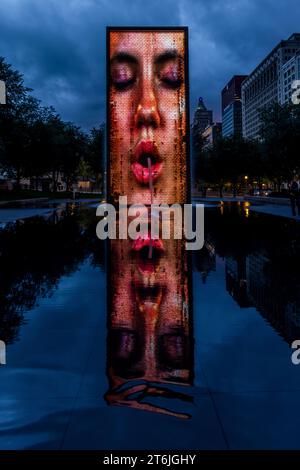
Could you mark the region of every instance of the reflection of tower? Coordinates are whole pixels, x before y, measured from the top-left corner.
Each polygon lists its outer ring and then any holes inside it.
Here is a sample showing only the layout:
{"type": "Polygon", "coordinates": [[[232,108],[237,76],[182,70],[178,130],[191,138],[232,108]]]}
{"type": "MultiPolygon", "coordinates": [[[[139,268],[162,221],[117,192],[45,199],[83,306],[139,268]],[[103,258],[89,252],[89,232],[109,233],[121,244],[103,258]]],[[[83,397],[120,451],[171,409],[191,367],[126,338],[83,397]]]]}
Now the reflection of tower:
{"type": "Polygon", "coordinates": [[[202,249],[194,252],[193,257],[195,269],[201,273],[203,284],[205,282],[210,272],[216,270],[216,254],[214,245],[210,241],[206,240],[202,249]]]}
{"type": "MultiPolygon", "coordinates": [[[[247,272],[247,288],[249,297],[257,309],[279,333],[289,343],[300,335],[300,300],[299,289],[295,288],[296,297],[291,301],[283,285],[277,286],[280,288],[274,288],[273,279],[277,274],[272,269],[268,269],[271,260],[265,251],[262,250],[251,254],[247,258],[246,266],[247,272]]],[[[281,283],[284,281],[281,278],[281,283]]]]}
{"type": "Polygon", "coordinates": [[[287,330],[287,337],[291,340],[293,340],[300,337],[300,293],[297,289],[297,294],[295,299],[293,301],[289,301],[286,306],[285,313],[286,324],[287,330]]]}
{"type": "Polygon", "coordinates": [[[193,381],[191,323],[190,288],[188,280],[187,257],[183,240],[162,240],[152,247],[152,255],[149,259],[149,243],[151,239],[141,239],[137,245],[130,240],[111,240],[109,280],[108,341],[107,371],[109,382],[109,389],[105,397],[109,404],[124,406],[172,415],[181,418],[189,418],[188,412],[163,407],[155,403],[158,397],[177,398],[187,402],[193,399],[183,391],[178,393],[178,386],[190,386],[193,381]],[[142,400],[148,397],[147,403],[142,400]]]}
{"type": "Polygon", "coordinates": [[[225,264],[226,289],[233,298],[238,304],[242,308],[246,308],[251,306],[251,302],[248,296],[247,285],[246,260],[246,256],[240,256],[236,257],[226,257],[225,264]]]}

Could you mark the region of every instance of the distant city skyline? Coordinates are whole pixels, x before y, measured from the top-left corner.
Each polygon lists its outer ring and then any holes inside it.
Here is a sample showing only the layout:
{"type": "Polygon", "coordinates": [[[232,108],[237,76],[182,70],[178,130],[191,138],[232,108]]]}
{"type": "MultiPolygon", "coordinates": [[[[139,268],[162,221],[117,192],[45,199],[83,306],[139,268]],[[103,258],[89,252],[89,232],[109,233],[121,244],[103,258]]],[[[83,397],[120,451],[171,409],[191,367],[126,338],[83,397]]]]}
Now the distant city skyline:
{"type": "Polygon", "coordinates": [[[71,121],[87,130],[105,120],[105,53],[106,49],[105,36],[107,25],[151,26],[189,26],[190,102],[191,120],[197,106],[199,96],[203,97],[207,107],[214,111],[214,121],[221,121],[221,91],[233,75],[249,74],[279,41],[288,37],[299,30],[300,4],[298,0],[280,0],[275,4],[269,0],[228,0],[202,1],[182,0],[175,4],[169,0],[154,0],[150,3],[134,0],[124,8],[124,3],[119,0],[68,0],[64,2],[53,0],[42,2],[35,0],[1,0],[0,11],[0,56],[23,74],[26,85],[34,89],[34,95],[45,105],[53,105],[65,120],[71,121]]]}

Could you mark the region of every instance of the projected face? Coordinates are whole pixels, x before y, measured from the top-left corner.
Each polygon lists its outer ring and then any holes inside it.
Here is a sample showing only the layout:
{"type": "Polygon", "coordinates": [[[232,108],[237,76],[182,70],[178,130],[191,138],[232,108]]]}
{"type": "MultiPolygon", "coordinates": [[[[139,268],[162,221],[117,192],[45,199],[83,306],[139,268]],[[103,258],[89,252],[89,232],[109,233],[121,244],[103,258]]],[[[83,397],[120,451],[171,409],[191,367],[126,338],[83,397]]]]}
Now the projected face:
{"type": "Polygon", "coordinates": [[[128,203],[164,203],[185,202],[186,194],[186,121],[185,98],[185,64],[184,60],[185,48],[184,31],[110,31],[109,41],[110,65],[110,185],[110,190],[116,199],[120,195],[128,195],[128,203]]]}

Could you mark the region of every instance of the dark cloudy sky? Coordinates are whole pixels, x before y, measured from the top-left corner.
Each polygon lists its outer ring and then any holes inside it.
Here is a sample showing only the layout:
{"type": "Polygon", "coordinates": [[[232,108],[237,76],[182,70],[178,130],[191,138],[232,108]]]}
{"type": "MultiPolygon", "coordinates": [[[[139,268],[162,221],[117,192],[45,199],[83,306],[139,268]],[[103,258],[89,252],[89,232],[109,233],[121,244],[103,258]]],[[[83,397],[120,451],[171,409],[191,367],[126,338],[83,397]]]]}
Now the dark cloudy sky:
{"type": "Polygon", "coordinates": [[[195,108],[198,96],[203,96],[208,107],[214,110],[216,120],[220,118],[220,91],[232,74],[248,74],[266,54],[280,41],[294,32],[300,32],[300,0],[129,0],[0,0],[0,55],[25,75],[25,84],[35,89],[34,93],[45,105],[53,105],[65,120],[70,120],[87,129],[100,123],[105,118],[105,26],[111,25],[155,26],[184,25],[189,27],[190,50],[190,84],[191,108],[195,108]]]}

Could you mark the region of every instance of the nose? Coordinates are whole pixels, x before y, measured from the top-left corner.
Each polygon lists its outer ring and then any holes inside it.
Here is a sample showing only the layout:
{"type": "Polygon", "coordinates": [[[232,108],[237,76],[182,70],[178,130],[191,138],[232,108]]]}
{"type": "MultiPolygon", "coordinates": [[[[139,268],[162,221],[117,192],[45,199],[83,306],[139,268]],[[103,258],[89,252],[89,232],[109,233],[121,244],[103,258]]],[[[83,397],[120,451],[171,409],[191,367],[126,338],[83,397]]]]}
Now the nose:
{"type": "Polygon", "coordinates": [[[160,124],[161,120],[156,97],[154,93],[153,86],[148,80],[143,83],[134,118],[136,128],[147,127],[157,128],[160,124]]]}

